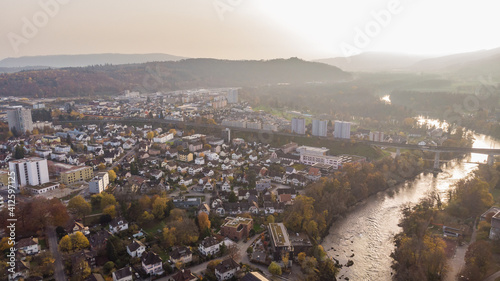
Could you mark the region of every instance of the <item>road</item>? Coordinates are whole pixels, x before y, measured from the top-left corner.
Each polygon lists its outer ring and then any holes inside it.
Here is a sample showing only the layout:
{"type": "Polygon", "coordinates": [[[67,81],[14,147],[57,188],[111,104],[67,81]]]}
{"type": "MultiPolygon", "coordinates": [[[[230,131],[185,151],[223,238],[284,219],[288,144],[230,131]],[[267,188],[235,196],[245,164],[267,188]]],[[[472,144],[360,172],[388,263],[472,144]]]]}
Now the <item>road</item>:
{"type": "Polygon", "coordinates": [[[57,236],[55,231],[55,227],[49,226],[46,230],[46,234],[51,253],[52,253],[53,257],[55,260],[54,267],[55,265],[54,272],[54,276],[56,280],[57,281],[63,281],[67,280],[65,274],[61,254],[58,250],[57,236]]]}

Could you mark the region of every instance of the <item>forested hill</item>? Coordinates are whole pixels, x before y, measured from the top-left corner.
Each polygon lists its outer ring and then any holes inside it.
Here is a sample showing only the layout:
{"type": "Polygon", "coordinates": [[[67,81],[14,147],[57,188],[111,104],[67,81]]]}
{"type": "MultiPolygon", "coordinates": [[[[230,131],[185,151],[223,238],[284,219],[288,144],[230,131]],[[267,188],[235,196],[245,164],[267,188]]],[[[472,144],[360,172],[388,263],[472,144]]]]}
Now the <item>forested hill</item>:
{"type": "Polygon", "coordinates": [[[143,92],[168,91],[204,87],[250,87],[280,83],[301,84],[311,82],[333,82],[350,80],[352,76],[336,67],[320,63],[309,62],[294,58],[263,61],[238,61],[207,59],[190,59],[178,61],[156,62],[139,64],[92,66],[86,67],[25,71],[16,73],[0,74],[0,96],[64,97],[71,96],[85,96],[103,94],[114,94],[124,90],[137,90],[143,92]]]}

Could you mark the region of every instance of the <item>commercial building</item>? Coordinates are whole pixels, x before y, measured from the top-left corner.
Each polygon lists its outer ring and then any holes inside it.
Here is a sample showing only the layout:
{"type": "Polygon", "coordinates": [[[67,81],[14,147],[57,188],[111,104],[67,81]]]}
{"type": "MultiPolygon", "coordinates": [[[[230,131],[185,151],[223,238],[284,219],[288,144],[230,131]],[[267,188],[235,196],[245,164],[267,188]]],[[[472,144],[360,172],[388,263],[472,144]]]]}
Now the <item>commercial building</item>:
{"type": "Polygon", "coordinates": [[[327,135],[327,129],[328,121],[324,120],[320,120],[314,119],[312,122],[312,135],[315,136],[319,136],[326,137],[327,135]]]}
{"type": "Polygon", "coordinates": [[[9,171],[15,173],[15,181],[12,185],[18,188],[28,185],[34,186],[43,184],[49,182],[49,176],[48,171],[47,160],[42,158],[36,157],[31,157],[29,158],[14,160],[9,162],[9,171]]]}
{"type": "Polygon", "coordinates": [[[250,231],[253,227],[253,219],[249,218],[237,217],[236,218],[232,217],[226,217],[225,221],[221,228],[221,234],[224,236],[237,241],[249,236],[250,231]]]}
{"type": "Polygon", "coordinates": [[[319,163],[322,164],[332,166],[333,169],[338,169],[342,163],[342,159],[339,157],[326,155],[329,149],[325,148],[319,148],[306,146],[302,146],[296,149],[300,154],[300,162],[307,165],[314,165],[319,163]]]}
{"type": "Polygon", "coordinates": [[[292,119],[291,128],[291,132],[294,133],[301,134],[305,134],[305,119],[295,118],[292,119]]]}
{"type": "Polygon", "coordinates": [[[89,183],[89,192],[92,194],[96,194],[100,193],[106,189],[107,189],[109,182],[109,174],[106,172],[100,172],[96,174],[96,175],[89,183]]]}
{"type": "Polygon", "coordinates": [[[350,139],[351,123],[349,122],[339,121],[335,121],[334,132],[334,137],[337,138],[346,139],[350,139]]]}
{"type": "Polygon", "coordinates": [[[15,129],[18,133],[23,133],[27,131],[31,132],[33,129],[33,125],[31,111],[30,109],[18,108],[15,109],[7,111],[7,116],[9,128],[11,130],[15,129]]]}
{"type": "Polygon", "coordinates": [[[63,172],[61,172],[61,182],[65,184],[71,184],[78,181],[87,181],[93,178],[93,171],[92,167],[86,166],[80,166],[63,172]]]}

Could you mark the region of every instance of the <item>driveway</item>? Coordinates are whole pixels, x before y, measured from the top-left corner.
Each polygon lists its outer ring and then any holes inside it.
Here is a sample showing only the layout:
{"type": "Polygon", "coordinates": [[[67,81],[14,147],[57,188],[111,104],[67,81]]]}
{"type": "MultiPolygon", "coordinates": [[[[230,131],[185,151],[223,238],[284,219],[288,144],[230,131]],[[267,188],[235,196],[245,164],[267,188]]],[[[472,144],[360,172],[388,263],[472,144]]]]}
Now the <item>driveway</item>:
{"type": "Polygon", "coordinates": [[[448,263],[449,268],[444,280],[447,281],[453,281],[457,280],[457,276],[464,266],[465,264],[465,255],[469,245],[475,242],[476,240],[476,228],[477,218],[476,220],[473,229],[473,234],[472,232],[470,243],[462,245],[463,246],[457,246],[455,253],[455,254],[452,259],[449,260],[448,263]]]}
{"type": "Polygon", "coordinates": [[[54,267],[55,265],[54,272],[54,278],[55,276],[56,281],[63,281],[67,280],[65,274],[61,254],[58,250],[57,236],[54,227],[49,226],[46,230],[46,234],[50,250],[55,260],[54,267]]]}

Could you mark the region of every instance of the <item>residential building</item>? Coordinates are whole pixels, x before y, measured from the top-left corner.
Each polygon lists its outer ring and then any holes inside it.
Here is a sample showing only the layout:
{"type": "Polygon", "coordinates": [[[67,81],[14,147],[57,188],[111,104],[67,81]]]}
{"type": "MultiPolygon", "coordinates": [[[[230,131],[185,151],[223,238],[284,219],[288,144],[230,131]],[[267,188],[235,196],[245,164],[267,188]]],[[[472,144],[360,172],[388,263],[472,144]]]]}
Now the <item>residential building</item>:
{"type": "Polygon", "coordinates": [[[213,237],[207,237],[200,243],[199,248],[200,253],[206,256],[213,255],[217,254],[220,250],[220,247],[223,242],[218,241],[215,237],[211,236],[213,237]]]}
{"type": "Polygon", "coordinates": [[[301,134],[305,134],[305,119],[301,118],[293,118],[291,124],[291,132],[294,133],[301,134]]]}
{"type": "Polygon", "coordinates": [[[374,131],[369,133],[369,139],[370,141],[379,142],[383,142],[385,137],[383,132],[378,131],[374,131]]]}
{"type": "Polygon", "coordinates": [[[249,272],[240,280],[243,281],[271,281],[268,279],[258,272],[249,272]]]}
{"type": "Polygon", "coordinates": [[[349,122],[339,121],[335,121],[334,130],[334,136],[335,138],[346,139],[350,139],[351,123],[349,122]]]}
{"type": "Polygon", "coordinates": [[[33,237],[29,238],[25,238],[20,240],[16,243],[16,247],[17,249],[25,254],[30,255],[38,254],[40,251],[40,247],[38,243],[38,238],[34,238],[33,237]]]}
{"type": "Polygon", "coordinates": [[[132,272],[130,267],[125,267],[123,268],[113,272],[112,275],[113,281],[132,281],[133,279],[132,272]]]}
{"type": "Polygon", "coordinates": [[[271,251],[274,256],[274,260],[280,261],[283,256],[289,252],[293,252],[293,248],[291,244],[287,230],[283,223],[269,223],[268,227],[271,243],[270,242],[271,247],[271,251]]]}
{"type": "Polygon", "coordinates": [[[315,136],[319,136],[326,137],[327,135],[327,131],[328,121],[326,120],[320,120],[314,119],[312,122],[312,135],[315,136]]]}
{"type": "Polygon", "coordinates": [[[193,161],[193,154],[190,152],[178,152],[178,160],[184,162],[189,162],[193,161]]]}
{"type": "Polygon", "coordinates": [[[106,172],[100,172],[95,175],[95,176],[89,183],[89,192],[92,194],[98,194],[107,189],[107,188],[109,184],[109,174],[106,172]]]}
{"type": "Polygon", "coordinates": [[[150,251],[143,254],[141,258],[142,266],[143,270],[147,273],[145,274],[154,275],[160,275],[164,273],[162,266],[162,261],[161,257],[157,254],[153,252],[150,251]]]}
{"type": "Polygon", "coordinates": [[[249,218],[237,217],[236,218],[232,217],[226,217],[225,221],[221,228],[221,235],[227,237],[236,241],[240,240],[249,236],[250,231],[253,227],[253,219],[249,218]]]}
{"type": "Polygon", "coordinates": [[[173,281],[195,281],[199,279],[194,275],[194,273],[193,275],[189,269],[183,269],[179,271],[174,275],[172,277],[173,281]]]}
{"type": "Polygon", "coordinates": [[[185,246],[176,246],[178,247],[173,247],[171,254],[170,252],[171,261],[175,263],[180,262],[184,264],[186,264],[192,261],[192,254],[191,249],[185,246]]]}
{"type": "Polygon", "coordinates": [[[82,166],[80,167],[75,167],[69,170],[62,172],[61,173],[61,182],[68,185],[79,181],[87,181],[93,178],[93,171],[92,167],[88,166],[82,166]]]}
{"type": "Polygon", "coordinates": [[[46,183],[41,185],[31,186],[26,186],[26,187],[31,193],[36,194],[40,194],[44,193],[57,189],[60,185],[60,184],[56,182],[57,183],[51,182],[46,183]]]}
{"type": "Polygon", "coordinates": [[[146,249],[146,247],[141,241],[137,240],[134,239],[134,240],[131,244],[127,246],[127,253],[132,257],[141,257],[143,253],[146,249]]]}
{"type": "Polygon", "coordinates": [[[116,234],[120,232],[128,229],[128,222],[126,221],[122,218],[114,218],[109,224],[109,229],[112,234],[116,234]]]}
{"type": "Polygon", "coordinates": [[[15,180],[13,184],[16,188],[22,187],[28,185],[32,186],[41,185],[45,183],[49,182],[49,176],[48,171],[47,160],[42,158],[36,157],[31,157],[22,159],[10,161],[9,164],[9,169],[11,173],[14,172],[15,174],[15,180]]]}
{"type": "Polygon", "coordinates": [[[227,102],[231,104],[238,103],[238,89],[229,89],[226,96],[227,102]]]}
{"type": "Polygon", "coordinates": [[[225,128],[227,129],[222,130],[221,135],[222,138],[226,144],[229,144],[231,141],[231,130],[229,128],[225,128]]]}
{"type": "Polygon", "coordinates": [[[215,274],[217,278],[218,281],[228,280],[234,277],[237,271],[239,271],[241,268],[239,264],[231,258],[230,258],[223,261],[215,267],[215,274]]]}
{"type": "Polygon", "coordinates": [[[7,116],[9,128],[11,130],[15,130],[20,133],[24,133],[27,131],[31,132],[33,130],[33,126],[31,110],[29,109],[19,108],[15,108],[15,109],[7,111],[7,116]]]}

